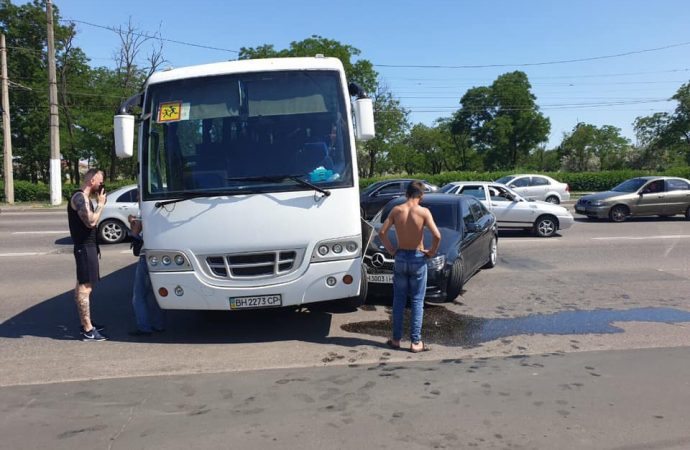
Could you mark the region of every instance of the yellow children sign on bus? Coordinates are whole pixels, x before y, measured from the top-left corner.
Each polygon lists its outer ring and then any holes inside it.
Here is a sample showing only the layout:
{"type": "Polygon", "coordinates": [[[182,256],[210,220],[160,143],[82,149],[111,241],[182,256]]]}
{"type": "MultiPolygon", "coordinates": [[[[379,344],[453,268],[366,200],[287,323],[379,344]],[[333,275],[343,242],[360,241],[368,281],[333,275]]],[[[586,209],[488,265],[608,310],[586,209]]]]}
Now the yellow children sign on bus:
{"type": "Polygon", "coordinates": [[[184,103],[180,101],[175,101],[171,102],[164,102],[159,104],[157,122],[160,123],[170,122],[183,120],[187,120],[189,115],[189,103],[184,103]]]}

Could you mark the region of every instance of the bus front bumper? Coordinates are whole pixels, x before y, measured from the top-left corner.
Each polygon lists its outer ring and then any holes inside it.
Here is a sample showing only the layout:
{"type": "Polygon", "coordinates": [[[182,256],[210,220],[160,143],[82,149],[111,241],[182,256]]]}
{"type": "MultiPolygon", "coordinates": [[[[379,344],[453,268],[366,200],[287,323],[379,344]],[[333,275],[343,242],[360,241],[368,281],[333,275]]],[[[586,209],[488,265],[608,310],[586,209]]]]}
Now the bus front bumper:
{"type": "Polygon", "coordinates": [[[195,271],[181,272],[150,272],[151,283],[158,303],[162,309],[199,310],[232,310],[295,306],[311,303],[355,297],[359,294],[361,278],[361,258],[347,260],[311,263],[305,273],[298,278],[284,283],[272,284],[268,286],[245,287],[212,285],[199,277],[195,271]],[[327,281],[330,277],[335,279],[335,284],[329,285],[327,281]],[[351,281],[348,285],[345,280],[351,277],[351,281]]]}

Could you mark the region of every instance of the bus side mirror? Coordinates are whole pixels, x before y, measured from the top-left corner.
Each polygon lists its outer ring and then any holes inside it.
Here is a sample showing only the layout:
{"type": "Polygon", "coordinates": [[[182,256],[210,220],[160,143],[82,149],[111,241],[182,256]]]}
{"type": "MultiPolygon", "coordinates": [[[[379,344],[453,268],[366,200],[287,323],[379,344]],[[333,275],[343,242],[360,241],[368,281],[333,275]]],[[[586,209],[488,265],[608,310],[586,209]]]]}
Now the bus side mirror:
{"type": "Polygon", "coordinates": [[[114,136],[116,155],[120,158],[133,157],[134,126],[135,124],[135,117],[132,115],[126,115],[116,115],[114,118],[114,136]]]}
{"type": "Polygon", "coordinates": [[[373,109],[373,101],[369,98],[358,98],[353,105],[353,109],[356,127],[355,134],[356,139],[362,141],[366,141],[375,137],[375,129],[373,109]]]}

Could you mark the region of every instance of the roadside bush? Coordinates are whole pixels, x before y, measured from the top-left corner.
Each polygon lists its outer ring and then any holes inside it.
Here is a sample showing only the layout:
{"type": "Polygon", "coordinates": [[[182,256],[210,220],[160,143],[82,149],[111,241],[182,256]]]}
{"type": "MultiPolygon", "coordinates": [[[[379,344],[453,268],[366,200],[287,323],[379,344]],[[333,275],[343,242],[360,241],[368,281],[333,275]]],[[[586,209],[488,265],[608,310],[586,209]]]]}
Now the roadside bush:
{"type": "MultiPolygon", "coordinates": [[[[50,202],[50,188],[49,184],[41,183],[34,183],[22,180],[14,180],[14,196],[15,202],[50,202]]],[[[120,180],[110,183],[106,182],[107,192],[112,192],[120,187],[132,184],[136,184],[136,181],[130,180],[120,180]]],[[[62,196],[64,200],[69,200],[71,194],[79,187],[71,184],[64,184],[62,187],[62,196]]],[[[0,181],[0,202],[6,202],[4,190],[4,181],[0,181]]]]}

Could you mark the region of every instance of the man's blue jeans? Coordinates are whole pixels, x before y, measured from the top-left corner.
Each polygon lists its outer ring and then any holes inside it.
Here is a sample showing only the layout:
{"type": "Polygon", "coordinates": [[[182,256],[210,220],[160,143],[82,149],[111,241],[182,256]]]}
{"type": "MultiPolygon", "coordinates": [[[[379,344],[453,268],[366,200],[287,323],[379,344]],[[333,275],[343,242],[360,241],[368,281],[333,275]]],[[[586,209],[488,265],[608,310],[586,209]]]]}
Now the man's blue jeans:
{"type": "Polygon", "coordinates": [[[137,264],[134,282],[132,302],[138,330],[144,332],[151,332],[154,330],[163,330],[165,327],[165,320],[164,313],[158,305],[154,295],[149,277],[147,263],[144,255],[140,255],[138,264],[137,264]]]}
{"type": "Polygon", "coordinates": [[[423,310],[427,279],[427,259],[424,253],[418,250],[397,250],[395,254],[393,288],[393,339],[397,341],[402,338],[404,310],[409,296],[411,302],[410,339],[415,345],[421,341],[421,330],[423,318],[423,310]]]}

